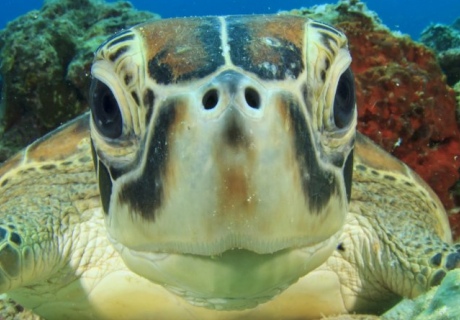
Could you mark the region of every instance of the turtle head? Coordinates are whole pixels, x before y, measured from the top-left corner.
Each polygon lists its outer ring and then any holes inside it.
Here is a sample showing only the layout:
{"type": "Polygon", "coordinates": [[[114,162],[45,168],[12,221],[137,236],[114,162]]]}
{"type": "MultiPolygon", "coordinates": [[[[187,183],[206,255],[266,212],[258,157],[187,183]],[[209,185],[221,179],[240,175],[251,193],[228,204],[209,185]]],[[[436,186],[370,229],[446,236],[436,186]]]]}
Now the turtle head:
{"type": "Polygon", "coordinates": [[[230,309],[248,308],[271,298],[325,261],[336,247],[347,213],[351,187],[352,155],[356,122],[355,95],[346,38],[342,33],[324,24],[293,16],[232,16],[164,20],[138,25],[113,37],[98,49],[92,69],[93,79],[91,91],[91,136],[108,236],[130,269],[199,305],[211,308],[230,309]]]}

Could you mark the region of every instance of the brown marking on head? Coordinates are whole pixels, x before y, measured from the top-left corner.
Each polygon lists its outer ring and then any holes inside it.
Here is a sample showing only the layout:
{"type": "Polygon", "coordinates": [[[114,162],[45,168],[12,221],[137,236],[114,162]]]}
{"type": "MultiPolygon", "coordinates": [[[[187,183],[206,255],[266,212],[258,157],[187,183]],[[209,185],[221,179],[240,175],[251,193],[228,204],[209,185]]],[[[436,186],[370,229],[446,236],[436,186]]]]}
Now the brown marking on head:
{"type": "MultiPolygon", "coordinates": [[[[290,151],[285,153],[286,161],[286,172],[290,171],[294,168],[299,166],[299,164],[294,151],[294,144],[295,134],[294,129],[292,125],[292,117],[290,113],[290,109],[288,105],[286,100],[279,96],[276,100],[275,104],[277,111],[277,113],[283,124],[283,128],[289,138],[290,139],[284,143],[289,143],[293,146],[288,150],[290,151]]],[[[295,186],[301,186],[302,184],[301,178],[297,170],[293,175],[293,181],[295,186]]]]}
{"type": "Polygon", "coordinates": [[[282,120],[283,124],[283,127],[285,131],[289,132],[290,135],[294,134],[293,131],[291,118],[290,111],[288,104],[286,103],[286,99],[283,99],[282,96],[278,96],[275,102],[275,106],[279,115],[282,120]]]}
{"type": "MultiPolygon", "coordinates": [[[[172,152],[173,146],[177,144],[176,139],[184,139],[188,134],[187,124],[191,122],[190,116],[188,112],[189,111],[189,107],[185,101],[180,99],[176,99],[174,108],[181,111],[176,111],[174,121],[171,125],[168,133],[167,140],[166,140],[169,146],[169,152],[172,152]]],[[[177,170],[178,166],[177,162],[184,161],[180,154],[171,154],[168,158],[168,165],[166,166],[164,174],[162,178],[164,186],[164,197],[169,199],[171,190],[175,189],[180,181],[181,177],[178,177],[177,170]]]]}
{"type": "Polygon", "coordinates": [[[149,23],[135,27],[144,39],[145,51],[151,75],[160,83],[176,82],[191,75],[198,74],[207,70],[215,64],[219,64],[215,56],[220,54],[220,39],[216,24],[218,20],[209,18],[193,18],[189,19],[171,19],[163,20],[159,23],[149,23]],[[209,33],[209,38],[205,38],[205,32],[209,33]],[[212,48],[208,47],[212,44],[212,48]]]}
{"type": "Polygon", "coordinates": [[[245,129],[244,121],[239,122],[237,117],[230,117],[227,127],[234,127],[238,127],[238,137],[234,137],[231,143],[228,140],[228,128],[221,131],[221,141],[216,140],[213,153],[214,161],[218,167],[218,184],[220,187],[218,192],[220,212],[238,211],[239,207],[244,212],[249,213],[253,212],[254,202],[250,200],[254,192],[251,180],[252,174],[258,162],[256,148],[251,148],[248,135],[245,129]]]}
{"type": "Polygon", "coordinates": [[[270,19],[261,16],[249,21],[248,24],[248,28],[251,33],[251,40],[249,43],[250,50],[252,57],[252,62],[255,64],[260,64],[265,62],[269,62],[274,65],[282,65],[287,62],[281,61],[282,57],[276,48],[278,46],[286,46],[286,43],[292,44],[302,53],[303,44],[304,26],[306,21],[304,18],[294,17],[287,23],[286,17],[270,17],[270,19]],[[272,47],[266,44],[272,40],[272,47]]]}
{"type": "MultiPolygon", "coordinates": [[[[221,212],[226,212],[234,208],[243,208],[247,209],[251,205],[250,196],[249,187],[248,175],[244,173],[244,168],[233,167],[235,168],[227,168],[229,169],[222,168],[221,177],[224,188],[221,189],[220,204],[221,212]]],[[[245,211],[250,213],[250,210],[245,211]]]]}
{"type": "Polygon", "coordinates": [[[254,39],[258,39],[268,37],[272,38],[283,39],[293,44],[300,49],[304,46],[303,40],[304,36],[304,27],[307,20],[302,17],[290,16],[289,23],[286,16],[279,17],[277,16],[271,16],[268,20],[264,15],[251,20],[248,24],[254,35],[254,39]]]}

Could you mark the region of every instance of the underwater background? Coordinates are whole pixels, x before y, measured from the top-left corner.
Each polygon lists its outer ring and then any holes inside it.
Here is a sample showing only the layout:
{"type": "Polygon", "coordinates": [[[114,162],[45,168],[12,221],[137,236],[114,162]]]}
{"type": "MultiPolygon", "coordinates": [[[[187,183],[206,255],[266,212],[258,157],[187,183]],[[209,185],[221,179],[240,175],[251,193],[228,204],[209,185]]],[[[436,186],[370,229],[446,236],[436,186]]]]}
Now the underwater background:
{"type": "MultiPolygon", "coordinates": [[[[265,1],[259,0],[251,1],[245,0],[199,1],[177,0],[135,0],[131,2],[136,9],[155,12],[164,18],[182,16],[205,15],[246,14],[261,13],[275,13],[281,10],[291,10],[295,8],[308,7],[325,3],[334,3],[334,0],[329,2],[310,0],[269,0],[265,1]]],[[[414,39],[418,39],[423,29],[430,23],[440,23],[451,24],[460,14],[460,1],[456,0],[370,0],[364,1],[369,9],[375,11],[379,16],[384,24],[393,30],[408,34],[414,39]]],[[[40,9],[43,4],[43,0],[3,0],[0,6],[0,28],[4,28],[7,22],[33,9],[40,9]]]]}

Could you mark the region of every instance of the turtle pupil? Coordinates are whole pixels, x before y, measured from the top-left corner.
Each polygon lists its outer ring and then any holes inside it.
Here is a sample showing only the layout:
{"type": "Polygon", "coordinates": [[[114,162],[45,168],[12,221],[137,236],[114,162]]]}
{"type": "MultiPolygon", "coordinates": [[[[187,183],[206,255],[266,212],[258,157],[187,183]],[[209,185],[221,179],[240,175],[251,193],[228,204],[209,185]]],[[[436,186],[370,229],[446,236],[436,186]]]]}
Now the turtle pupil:
{"type": "Polygon", "coordinates": [[[105,114],[109,117],[106,119],[108,122],[113,121],[113,118],[116,114],[116,109],[114,106],[113,96],[111,95],[104,95],[103,100],[103,107],[105,114]]]}
{"type": "Polygon", "coordinates": [[[122,121],[121,112],[116,99],[109,87],[100,81],[96,79],[93,82],[91,90],[92,95],[91,106],[92,115],[97,129],[103,136],[114,139],[120,137],[122,133],[122,121]]]}
{"type": "Polygon", "coordinates": [[[333,109],[334,118],[334,122],[337,128],[341,129],[345,127],[352,121],[354,112],[355,104],[355,100],[354,81],[352,73],[349,67],[341,76],[338,83],[335,96],[333,109]]]}

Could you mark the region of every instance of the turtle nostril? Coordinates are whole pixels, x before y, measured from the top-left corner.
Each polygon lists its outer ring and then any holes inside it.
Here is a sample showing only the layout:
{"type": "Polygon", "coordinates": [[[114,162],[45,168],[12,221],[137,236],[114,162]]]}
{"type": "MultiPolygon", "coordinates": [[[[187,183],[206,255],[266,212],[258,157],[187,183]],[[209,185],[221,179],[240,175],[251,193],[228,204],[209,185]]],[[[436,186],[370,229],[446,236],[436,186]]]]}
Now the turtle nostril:
{"type": "Polygon", "coordinates": [[[253,88],[249,87],[245,89],[245,99],[248,105],[252,108],[256,109],[260,108],[260,96],[256,90],[253,88]]]}
{"type": "Polygon", "coordinates": [[[219,99],[218,92],[216,89],[212,89],[205,93],[204,97],[203,95],[202,103],[203,105],[206,110],[212,109],[216,107],[218,103],[219,99]]]}

